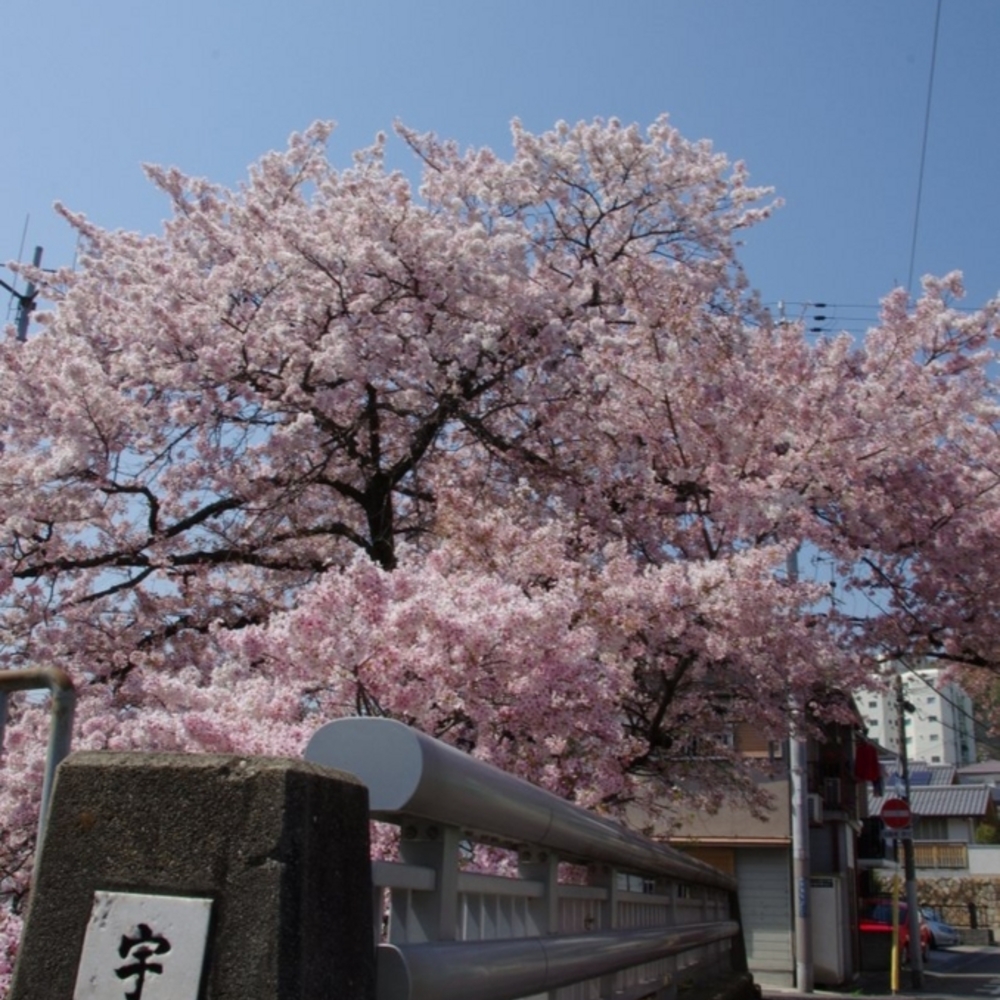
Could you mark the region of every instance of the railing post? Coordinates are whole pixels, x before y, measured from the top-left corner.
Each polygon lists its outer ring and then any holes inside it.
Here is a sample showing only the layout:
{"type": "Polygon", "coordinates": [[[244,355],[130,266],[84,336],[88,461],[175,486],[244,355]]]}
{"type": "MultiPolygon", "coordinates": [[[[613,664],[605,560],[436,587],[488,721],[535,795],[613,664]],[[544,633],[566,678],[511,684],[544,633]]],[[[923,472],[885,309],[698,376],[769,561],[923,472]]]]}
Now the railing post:
{"type": "Polygon", "coordinates": [[[7,718],[8,692],[49,688],[52,700],[49,741],[44,773],[39,813],[37,841],[39,851],[44,841],[48,810],[56,768],[69,752],[71,743],[75,702],[75,689],[69,675],[59,668],[45,667],[0,671],[0,750],[3,746],[7,718]]]}
{"type": "Polygon", "coordinates": [[[549,852],[524,849],[519,853],[518,873],[520,878],[543,884],[543,896],[539,899],[530,901],[528,910],[537,935],[555,934],[559,932],[558,859],[549,852]]]}
{"type": "MultiPolygon", "coordinates": [[[[619,894],[617,874],[615,869],[606,865],[592,865],[588,872],[588,884],[603,888],[607,894],[601,905],[601,930],[616,930],[619,926],[619,894]]],[[[616,976],[614,974],[601,977],[599,990],[602,997],[610,997],[614,994],[616,976]]]]}
{"type": "MultiPolygon", "coordinates": [[[[417,893],[409,907],[414,922],[407,922],[406,937],[408,943],[420,941],[452,941],[456,939],[458,920],[458,860],[462,837],[457,828],[408,817],[401,825],[400,856],[403,862],[433,869],[435,873],[435,887],[433,892],[417,893]]],[[[392,941],[399,940],[393,932],[392,941]]],[[[391,927],[396,922],[391,919],[391,927]]]]}
{"type": "Polygon", "coordinates": [[[57,768],[70,752],[75,706],[75,690],[68,676],[59,671],[62,676],[58,682],[53,681],[51,689],[52,707],[48,748],[43,782],[38,831],[38,851],[44,843],[48,812],[57,768]]]}
{"type": "MultiPolygon", "coordinates": [[[[533,851],[526,849],[519,852],[518,873],[520,878],[541,883],[544,887],[542,897],[529,903],[528,910],[538,936],[555,935],[560,932],[558,858],[547,851],[533,851]]],[[[550,1000],[556,1000],[558,994],[556,990],[550,990],[544,995],[550,1000]]]]}

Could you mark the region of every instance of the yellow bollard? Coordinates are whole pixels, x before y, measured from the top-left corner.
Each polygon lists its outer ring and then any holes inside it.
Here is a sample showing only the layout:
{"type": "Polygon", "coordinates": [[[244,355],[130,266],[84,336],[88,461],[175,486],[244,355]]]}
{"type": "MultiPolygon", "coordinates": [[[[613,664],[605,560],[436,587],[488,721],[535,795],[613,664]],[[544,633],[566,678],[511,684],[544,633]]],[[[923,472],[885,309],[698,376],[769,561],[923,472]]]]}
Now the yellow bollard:
{"type": "Polygon", "coordinates": [[[890,980],[890,990],[893,995],[898,994],[899,990],[900,967],[899,930],[899,875],[897,871],[893,876],[891,904],[892,922],[891,935],[891,957],[890,980]]]}

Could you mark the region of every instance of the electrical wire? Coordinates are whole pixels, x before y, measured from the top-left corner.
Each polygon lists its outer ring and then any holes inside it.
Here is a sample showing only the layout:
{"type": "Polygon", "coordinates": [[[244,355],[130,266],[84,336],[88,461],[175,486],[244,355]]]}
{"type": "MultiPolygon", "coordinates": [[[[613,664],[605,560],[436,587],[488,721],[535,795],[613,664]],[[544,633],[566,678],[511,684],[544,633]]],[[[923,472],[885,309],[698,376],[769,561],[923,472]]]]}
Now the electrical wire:
{"type": "MultiPolygon", "coordinates": [[[[952,724],[937,719],[936,723],[944,730],[950,731],[958,736],[971,736],[977,744],[984,744],[992,750],[1000,750],[1000,744],[994,739],[988,737],[980,738],[976,733],[976,726],[981,729],[988,728],[986,722],[955,701],[928,679],[920,674],[919,670],[927,667],[920,668],[914,667],[906,661],[893,661],[901,663],[907,672],[911,673],[944,702],[950,706],[955,712],[968,720],[973,727],[971,731],[964,731],[952,724]]],[[[932,665],[932,669],[943,669],[932,665]]],[[[952,681],[960,688],[960,684],[952,681]]]]}
{"type": "MultiPolygon", "coordinates": [[[[801,324],[808,335],[830,335],[846,333],[856,338],[861,338],[881,322],[881,304],[843,303],[824,301],[808,301],[780,300],[761,303],[768,309],[778,314],[780,322],[795,322],[801,324]],[[797,314],[794,319],[789,319],[786,314],[787,310],[797,314]]],[[[949,308],[958,313],[971,314],[979,310],[975,306],[950,303],[949,308]]]]}
{"type": "MultiPolygon", "coordinates": [[[[997,741],[988,737],[982,738],[976,735],[976,728],[982,729],[989,729],[986,721],[977,717],[951,698],[943,691],[926,678],[919,675],[919,669],[903,663],[907,670],[915,675],[943,701],[951,707],[955,713],[962,716],[970,722],[972,726],[971,735],[977,744],[982,743],[994,750],[998,749],[997,741]]],[[[938,721],[942,729],[951,731],[959,736],[963,735],[963,730],[949,723],[938,721]]],[[[952,682],[968,696],[957,682],[952,682]]],[[[968,736],[970,731],[965,731],[964,735],[968,736]]]]}
{"type": "Polygon", "coordinates": [[[932,100],[942,1],[937,0],[925,112],[917,191],[907,284],[907,291],[912,294],[912,287],[922,199],[932,100]]]}

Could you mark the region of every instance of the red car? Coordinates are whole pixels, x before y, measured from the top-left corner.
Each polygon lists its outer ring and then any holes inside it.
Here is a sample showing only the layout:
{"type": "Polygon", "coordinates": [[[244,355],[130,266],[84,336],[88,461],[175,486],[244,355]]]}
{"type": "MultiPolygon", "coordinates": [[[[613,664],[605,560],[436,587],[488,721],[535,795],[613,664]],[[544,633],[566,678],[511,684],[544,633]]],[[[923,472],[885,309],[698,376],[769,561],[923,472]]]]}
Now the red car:
{"type": "MultiPolygon", "coordinates": [[[[887,899],[874,899],[862,902],[860,911],[859,928],[862,933],[881,933],[890,934],[892,929],[892,902],[887,899]]],[[[899,944],[903,962],[908,960],[909,939],[908,904],[900,902],[899,907],[899,944]]],[[[931,932],[921,916],[920,921],[920,931],[921,953],[924,964],[928,961],[931,942],[931,932]]]]}

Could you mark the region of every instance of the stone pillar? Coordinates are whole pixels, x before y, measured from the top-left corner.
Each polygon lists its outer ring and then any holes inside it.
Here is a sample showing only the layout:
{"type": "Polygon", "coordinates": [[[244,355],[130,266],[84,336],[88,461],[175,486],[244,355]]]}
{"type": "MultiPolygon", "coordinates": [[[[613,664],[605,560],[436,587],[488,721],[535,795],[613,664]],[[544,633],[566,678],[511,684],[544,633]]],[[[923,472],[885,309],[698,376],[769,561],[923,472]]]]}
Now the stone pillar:
{"type": "Polygon", "coordinates": [[[367,791],[353,776],[299,760],[208,755],[85,752],[72,755],[60,766],[10,1000],[159,1000],[370,1000],[374,995],[374,964],[367,791]]]}

